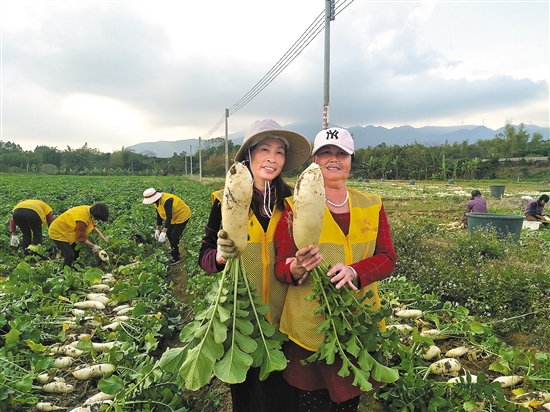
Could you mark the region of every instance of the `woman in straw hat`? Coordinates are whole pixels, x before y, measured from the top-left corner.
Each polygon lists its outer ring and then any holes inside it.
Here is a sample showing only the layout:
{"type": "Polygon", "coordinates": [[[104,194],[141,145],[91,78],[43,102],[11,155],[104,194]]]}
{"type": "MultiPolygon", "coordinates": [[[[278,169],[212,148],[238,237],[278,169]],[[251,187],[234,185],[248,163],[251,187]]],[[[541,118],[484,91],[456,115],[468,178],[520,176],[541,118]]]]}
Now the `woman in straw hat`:
{"type": "Polygon", "coordinates": [[[167,239],[169,240],[171,257],[169,264],[172,265],[179,263],[180,259],[179,243],[185,228],[191,216],[191,211],[188,205],[180,198],[176,195],[152,188],[148,188],[143,193],[143,204],[153,204],[157,212],[156,217],[156,222],[155,239],[162,243],[167,239]],[[164,221],[164,229],[160,230],[164,221]]]}
{"type": "MultiPolygon", "coordinates": [[[[276,226],[284,209],[284,199],[292,194],[292,190],[281,176],[282,172],[292,170],[302,165],[309,157],[311,146],[305,137],[295,132],[283,129],[275,120],[266,119],[254,122],[245,134],[243,142],[235,157],[236,161],[246,163],[254,179],[253,195],[248,224],[249,242],[242,256],[247,273],[251,282],[256,284],[257,293],[263,297],[262,302],[271,306],[267,318],[274,326],[278,325],[288,286],[276,280],[273,269],[274,259],[273,238],[276,226]]],[[[259,368],[250,368],[245,383],[231,385],[233,411],[267,412],[292,411],[294,404],[293,389],[283,380],[281,372],[272,372],[264,382],[259,380],[259,368]]],[[[207,273],[215,273],[224,270],[226,258],[236,256],[236,251],[221,227],[221,199],[224,191],[219,191],[212,194],[213,203],[199,255],[199,264],[207,273]]]]}
{"type": "MultiPolygon", "coordinates": [[[[346,129],[330,128],[316,134],[311,160],[320,166],[325,185],[325,201],[323,225],[318,245],[309,245],[297,250],[292,236],[292,198],[287,199],[288,205],[277,227],[275,235],[276,259],[275,268],[277,279],[290,285],[281,318],[280,330],[288,335],[290,340],[285,346],[285,354],[289,362],[284,372],[285,379],[293,386],[299,388],[299,411],[327,411],[336,412],[357,411],[361,392],[350,373],[346,378],[338,375],[343,363],[339,356],[330,364],[322,361],[302,366],[301,361],[319,350],[323,342],[324,334],[317,333],[317,326],[324,321],[324,317],[316,312],[320,302],[306,298],[311,295],[313,286],[309,272],[317,267],[324,257],[331,268],[327,273],[336,289],[344,287],[359,291],[360,296],[373,296],[368,298],[373,310],[380,308],[380,301],[377,291],[377,281],[385,278],[393,272],[397,260],[385,211],[379,195],[363,193],[346,187],[346,183],[351,169],[354,151],[353,137],[346,129]]],[[[382,385],[370,379],[373,388],[382,385]]]]}

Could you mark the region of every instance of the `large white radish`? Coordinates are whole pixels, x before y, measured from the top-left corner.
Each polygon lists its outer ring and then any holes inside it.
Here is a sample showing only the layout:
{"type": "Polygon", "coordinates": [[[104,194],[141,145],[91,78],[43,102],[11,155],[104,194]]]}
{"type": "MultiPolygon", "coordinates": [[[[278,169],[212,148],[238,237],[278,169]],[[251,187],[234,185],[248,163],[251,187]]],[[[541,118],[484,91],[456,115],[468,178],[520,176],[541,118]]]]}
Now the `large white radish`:
{"type": "Polygon", "coordinates": [[[249,209],[252,198],[253,190],[253,179],[248,168],[241,163],[236,162],[230,167],[227,173],[221,206],[222,214],[222,228],[227,232],[228,238],[232,240],[239,253],[241,253],[247,248],[248,234],[248,223],[249,209]]]}
{"type": "Polygon", "coordinates": [[[445,358],[432,363],[428,368],[428,372],[434,374],[444,374],[452,372],[457,372],[461,370],[461,366],[459,362],[454,358],[445,358]]]}
{"type": "Polygon", "coordinates": [[[74,377],[79,380],[85,380],[96,377],[100,377],[108,373],[115,372],[116,366],[112,364],[103,363],[105,364],[98,364],[78,369],[73,372],[74,377]]]}
{"type": "Polygon", "coordinates": [[[313,163],[302,172],[298,178],[294,191],[293,201],[294,205],[293,228],[293,235],[294,241],[298,249],[300,249],[311,244],[317,244],[319,241],[323,224],[325,208],[325,193],[324,182],[320,167],[317,163],[313,163]]]}
{"type": "Polygon", "coordinates": [[[74,391],[74,387],[73,386],[62,381],[56,381],[54,382],[48,383],[42,386],[42,390],[45,392],[54,393],[69,393],[74,391]]]}

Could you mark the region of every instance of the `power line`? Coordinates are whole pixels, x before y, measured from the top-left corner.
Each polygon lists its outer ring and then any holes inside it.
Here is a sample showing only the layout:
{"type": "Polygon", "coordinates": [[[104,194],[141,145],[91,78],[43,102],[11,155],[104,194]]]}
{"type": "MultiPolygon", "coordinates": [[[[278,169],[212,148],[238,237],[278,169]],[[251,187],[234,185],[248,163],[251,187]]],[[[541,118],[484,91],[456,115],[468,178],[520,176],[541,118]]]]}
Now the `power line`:
{"type": "MultiPolygon", "coordinates": [[[[273,81],[315,38],[319,33],[323,31],[324,25],[325,12],[323,10],[298,39],[264,76],[261,80],[256,83],[247,93],[232,106],[228,110],[228,116],[232,115],[246,105],[273,81]]],[[[335,8],[335,15],[339,14],[349,6],[355,0],[337,0],[335,8]]],[[[224,122],[226,114],[224,114],[212,129],[205,135],[205,139],[211,136],[224,122]]]]}

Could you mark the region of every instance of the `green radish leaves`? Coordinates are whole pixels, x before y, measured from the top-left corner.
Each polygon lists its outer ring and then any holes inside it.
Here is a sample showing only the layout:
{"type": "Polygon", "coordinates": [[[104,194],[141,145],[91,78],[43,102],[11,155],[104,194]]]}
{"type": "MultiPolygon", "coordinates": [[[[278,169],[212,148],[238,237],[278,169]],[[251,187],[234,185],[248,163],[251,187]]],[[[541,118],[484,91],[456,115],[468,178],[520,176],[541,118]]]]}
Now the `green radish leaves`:
{"type": "Polygon", "coordinates": [[[311,273],[313,285],[312,293],[307,299],[319,301],[319,307],[314,311],[323,315],[325,319],[318,327],[317,332],[326,335],[323,343],[318,351],[301,362],[307,364],[317,361],[323,360],[328,364],[333,364],[337,355],[343,362],[338,374],[343,377],[349,376],[352,372],[354,378],[353,385],[358,386],[364,391],[370,391],[372,387],[369,378],[379,382],[389,383],[394,382],[399,378],[397,370],[385,366],[372,356],[382,357],[391,350],[389,341],[383,338],[378,322],[389,315],[385,309],[381,309],[375,312],[369,310],[369,306],[357,300],[352,290],[345,287],[337,290],[326,275],[329,268],[324,262],[311,273]]]}
{"type": "Polygon", "coordinates": [[[241,258],[237,257],[229,259],[219,281],[213,291],[206,296],[210,305],[195,316],[195,320],[182,329],[180,336],[181,341],[187,343],[186,348],[168,350],[160,360],[159,367],[168,372],[178,371],[188,390],[197,390],[209,382],[214,373],[221,381],[232,384],[243,382],[250,367],[260,367],[260,379],[264,380],[272,371],[283,370],[288,363],[280,347],[286,337],[265,319],[270,307],[261,303],[261,298],[256,294],[254,285],[250,284],[241,258]]]}

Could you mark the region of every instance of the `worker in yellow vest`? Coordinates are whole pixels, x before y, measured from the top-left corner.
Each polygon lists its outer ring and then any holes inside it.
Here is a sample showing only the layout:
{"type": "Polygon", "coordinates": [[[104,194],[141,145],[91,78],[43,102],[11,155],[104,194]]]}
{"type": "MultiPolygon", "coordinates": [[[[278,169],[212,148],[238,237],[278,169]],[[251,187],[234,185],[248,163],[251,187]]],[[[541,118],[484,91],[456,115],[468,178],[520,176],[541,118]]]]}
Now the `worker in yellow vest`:
{"type": "MultiPolygon", "coordinates": [[[[339,411],[357,411],[362,390],[354,382],[352,374],[344,377],[339,374],[344,361],[338,357],[331,363],[320,361],[305,365],[300,362],[320,350],[325,335],[317,332],[319,325],[325,321],[324,316],[318,312],[319,300],[307,298],[312,294],[313,285],[309,272],[319,266],[323,258],[331,267],[327,274],[336,289],[346,287],[357,291],[357,296],[372,304],[371,310],[376,311],[381,306],[376,282],[389,276],[395,268],[396,256],[386,215],[380,195],[359,192],[346,186],[354,155],[354,144],[352,136],[347,130],[333,127],[319,132],[314,141],[311,160],[320,166],[325,186],[325,202],[323,224],[320,239],[317,245],[308,245],[298,250],[293,240],[292,221],[293,198],[287,198],[287,205],[275,232],[274,241],[276,253],[275,272],[278,279],[289,286],[285,303],[281,316],[280,330],[288,335],[290,340],[285,346],[285,354],[289,362],[283,373],[288,383],[299,390],[300,410],[339,411]]],[[[368,379],[374,388],[383,384],[372,379],[368,379]]]]}
{"type": "Polygon", "coordinates": [[[155,239],[162,243],[168,238],[170,245],[171,259],[169,265],[177,265],[180,261],[180,257],[179,244],[185,228],[191,216],[191,211],[188,205],[180,198],[176,195],[152,188],[148,188],[143,193],[143,204],[153,204],[157,212],[155,239]],[[161,229],[164,221],[164,228],[161,229]]]}
{"type": "Polygon", "coordinates": [[[26,251],[29,245],[36,245],[41,244],[43,239],[42,231],[42,227],[45,223],[49,227],[53,221],[52,208],[42,200],[28,199],[17,204],[12,211],[12,218],[10,221],[10,231],[12,236],[10,245],[14,247],[20,246],[26,251]],[[16,229],[17,226],[20,229],[23,236],[22,242],[20,245],[16,229]]]}
{"type": "Polygon", "coordinates": [[[76,246],[80,244],[86,245],[91,248],[94,253],[99,253],[103,250],[100,246],[88,240],[87,236],[92,232],[96,233],[101,240],[108,243],[108,239],[104,237],[95,224],[95,220],[107,221],[109,217],[109,210],[106,204],[100,203],[96,203],[91,206],[76,206],[66,211],[54,220],[50,226],[48,233],[50,237],[64,256],[64,266],[72,267],[79,254],[79,250],[76,246]]]}
{"type": "MultiPolygon", "coordinates": [[[[293,170],[308,160],[311,149],[309,141],[299,133],[284,129],[275,120],[266,119],[257,121],[251,125],[244,136],[243,143],[234,160],[246,164],[253,177],[253,194],[248,221],[248,243],[242,257],[249,281],[256,285],[257,294],[262,297],[262,304],[269,304],[270,310],[266,317],[277,328],[288,287],[275,278],[273,240],[275,229],[284,209],[284,199],[292,194],[292,189],[283,179],[282,172],[293,170]]],[[[230,385],[233,412],[293,412],[298,403],[291,386],[286,383],[280,371],[271,372],[265,381],[260,380],[260,367],[250,367],[245,382],[230,385]]],[[[227,238],[227,233],[221,227],[222,220],[221,205],[222,191],[212,193],[212,206],[199,254],[199,264],[203,270],[209,273],[221,272],[225,267],[226,260],[237,255],[236,249],[232,240],[227,238]]]]}

